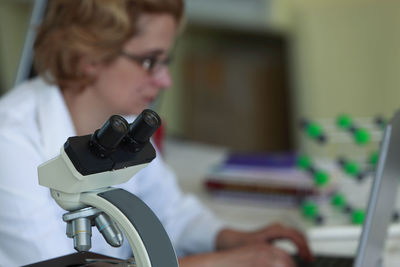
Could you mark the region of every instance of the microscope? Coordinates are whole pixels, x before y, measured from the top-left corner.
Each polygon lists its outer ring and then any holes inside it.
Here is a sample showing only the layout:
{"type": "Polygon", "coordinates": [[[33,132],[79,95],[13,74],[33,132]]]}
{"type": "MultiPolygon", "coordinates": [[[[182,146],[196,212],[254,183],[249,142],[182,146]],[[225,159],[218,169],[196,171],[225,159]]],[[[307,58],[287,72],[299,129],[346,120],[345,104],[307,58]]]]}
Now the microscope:
{"type": "Polygon", "coordinates": [[[57,204],[68,212],[63,215],[63,219],[66,223],[66,235],[73,240],[74,248],[79,252],[89,251],[91,247],[91,227],[96,226],[109,245],[116,247],[122,246],[123,240],[123,232],[131,247],[136,265],[140,267],[171,267],[178,266],[176,255],[168,236],[159,220],[147,205],[136,196],[124,190],[112,186],[126,182],[136,173],[155,158],[156,152],[149,139],[161,124],[158,114],[146,108],[130,125],[123,117],[116,115],[111,116],[103,126],[90,135],[69,137],[62,148],[59,155],[38,167],[39,184],[46,187],[50,188],[51,194],[57,204]]]}

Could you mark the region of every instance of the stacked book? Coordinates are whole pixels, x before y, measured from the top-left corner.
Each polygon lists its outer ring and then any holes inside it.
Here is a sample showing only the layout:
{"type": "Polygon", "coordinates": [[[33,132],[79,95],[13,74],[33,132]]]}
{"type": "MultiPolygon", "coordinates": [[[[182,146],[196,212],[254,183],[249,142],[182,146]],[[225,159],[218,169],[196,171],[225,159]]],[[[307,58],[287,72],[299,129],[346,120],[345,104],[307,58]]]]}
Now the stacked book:
{"type": "Polygon", "coordinates": [[[333,181],[323,187],[316,187],[309,173],[297,168],[296,161],[296,156],[294,153],[272,154],[251,154],[233,153],[226,157],[225,161],[211,169],[204,180],[206,190],[215,196],[227,198],[235,198],[254,199],[271,201],[275,204],[290,205],[299,205],[305,199],[313,198],[317,200],[329,196],[336,190],[333,181]]]}

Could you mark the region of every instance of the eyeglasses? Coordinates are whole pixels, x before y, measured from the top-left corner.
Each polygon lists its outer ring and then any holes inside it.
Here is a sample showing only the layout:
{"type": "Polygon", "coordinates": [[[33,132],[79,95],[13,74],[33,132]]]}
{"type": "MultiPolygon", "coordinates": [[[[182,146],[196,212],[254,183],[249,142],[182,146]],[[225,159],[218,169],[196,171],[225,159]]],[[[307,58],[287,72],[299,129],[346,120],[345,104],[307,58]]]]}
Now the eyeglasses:
{"type": "Polygon", "coordinates": [[[137,64],[138,64],[147,72],[152,75],[153,75],[159,72],[163,67],[168,66],[169,66],[172,60],[172,58],[173,57],[169,56],[161,61],[156,55],[136,55],[121,51],[120,54],[130,60],[137,64]]]}

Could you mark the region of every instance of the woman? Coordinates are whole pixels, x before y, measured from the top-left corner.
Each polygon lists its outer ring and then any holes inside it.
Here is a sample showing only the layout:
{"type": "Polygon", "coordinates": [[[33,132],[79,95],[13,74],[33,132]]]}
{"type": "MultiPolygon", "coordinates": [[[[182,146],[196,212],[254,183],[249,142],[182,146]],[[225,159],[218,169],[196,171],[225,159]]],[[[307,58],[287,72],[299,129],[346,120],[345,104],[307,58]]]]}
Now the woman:
{"type": "MultiPolygon", "coordinates": [[[[0,259],[4,267],[31,263],[75,252],[71,240],[65,237],[65,224],[61,218],[64,211],[52,200],[48,189],[38,185],[37,166],[58,154],[60,148],[69,136],[90,134],[100,127],[112,114],[137,115],[152,102],[160,91],[171,86],[171,79],[168,70],[169,55],[181,23],[183,6],[182,0],[51,0],[46,17],[39,29],[35,46],[35,65],[40,77],[25,83],[13,90],[0,101],[0,150],[2,154],[0,165],[0,259]]],[[[122,187],[137,195],[151,207],[165,227],[177,252],[181,266],[295,266],[288,254],[273,246],[268,242],[281,238],[289,239],[295,243],[301,257],[311,260],[311,254],[303,236],[295,230],[278,225],[269,226],[255,232],[243,232],[225,228],[222,222],[207,210],[193,197],[182,195],[177,185],[175,177],[159,156],[122,187]]],[[[92,239],[92,251],[124,259],[131,255],[127,242],[119,249],[111,248],[95,230],[92,239]]]]}

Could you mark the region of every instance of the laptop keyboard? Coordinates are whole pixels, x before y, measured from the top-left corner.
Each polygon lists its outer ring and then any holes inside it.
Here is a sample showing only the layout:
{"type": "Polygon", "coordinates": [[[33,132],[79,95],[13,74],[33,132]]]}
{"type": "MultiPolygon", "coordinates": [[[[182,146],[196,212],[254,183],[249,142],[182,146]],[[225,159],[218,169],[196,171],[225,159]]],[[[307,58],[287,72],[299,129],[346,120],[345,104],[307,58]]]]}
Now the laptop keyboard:
{"type": "Polygon", "coordinates": [[[298,257],[294,257],[296,263],[298,267],[352,267],[353,265],[353,258],[342,257],[334,256],[318,256],[314,258],[316,259],[311,263],[308,263],[301,260],[298,257]]]}

